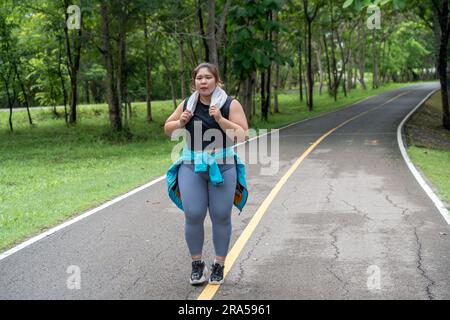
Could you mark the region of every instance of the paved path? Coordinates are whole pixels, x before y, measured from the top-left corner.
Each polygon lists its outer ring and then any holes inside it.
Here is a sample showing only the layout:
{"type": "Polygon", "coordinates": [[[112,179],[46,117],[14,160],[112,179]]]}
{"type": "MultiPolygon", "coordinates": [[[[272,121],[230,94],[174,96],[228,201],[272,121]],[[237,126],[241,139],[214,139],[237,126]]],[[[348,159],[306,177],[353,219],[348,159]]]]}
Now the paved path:
{"type": "MultiPolygon", "coordinates": [[[[233,244],[268,194],[290,167],[310,145],[325,133],[358,114],[374,109],[338,129],[321,142],[293,173],[274,200],[237,259],[214,299],[450,299],[450,235],[450,228],[409,171],[398,148],[396,132],[400,121],[438,84],[427,84],[404,88],[381,94],[339,111],[285,128],[280,131],[280,155],[279,170],[273,175],[261,175],[261,165],[247,164],[247,172],[250,195],[249,200],[241,215],[233,214],[233,244]]],[[[0,299],[196,299],[204,288],[189,286],[190,261],[183,236],[183,214],[167,198],[164,180],[95,214],[49,236],[0,261],[0,299]],[[81,289],[68,289],[66,281],[71,275],[66,272],[70,265],[78,266],[81,272],[81,289]]],[[[207,218],[204,256],[210,261],[213,256],[210,223],[207,218]]]]}

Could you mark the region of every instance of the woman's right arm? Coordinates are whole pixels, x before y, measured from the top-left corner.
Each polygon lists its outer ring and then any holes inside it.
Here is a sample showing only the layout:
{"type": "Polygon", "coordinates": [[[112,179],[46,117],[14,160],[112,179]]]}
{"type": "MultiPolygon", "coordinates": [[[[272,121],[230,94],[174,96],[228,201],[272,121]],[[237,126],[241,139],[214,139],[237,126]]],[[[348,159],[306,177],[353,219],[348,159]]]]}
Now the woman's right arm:
{"type": "Polygon", "coordinates": [[[174,130],[184,127],[187,122],[189,121],[192,116],[192,114],[188,111],[187,110],[183,112],[183,108],[184,100],[183,100],[165,122],[164,129],[165,134],[170,137],[171,137],[172,134],[174,130]]]}

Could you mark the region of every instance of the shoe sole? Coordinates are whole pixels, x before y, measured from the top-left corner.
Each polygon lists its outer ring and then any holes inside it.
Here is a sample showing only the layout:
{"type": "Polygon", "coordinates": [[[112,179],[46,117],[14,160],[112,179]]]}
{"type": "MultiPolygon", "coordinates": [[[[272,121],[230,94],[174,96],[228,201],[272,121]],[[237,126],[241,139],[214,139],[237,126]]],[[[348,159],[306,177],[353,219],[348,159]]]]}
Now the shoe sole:
{"type": "Polygon", "coordinates": [[[209,284],[214,285],[219,285],[224,283],[224,279],[223,279],[219,281],[211,281],[209,278],[209,284]]]}
{"type": "Polygon", "coordinates": [[[195,280],[189,279],[191,285],[197,285],[202,284],[207,281],[207,277],[208,269],[205,264],[205,266],[203,270],[203,274],[202,276],[199,280],[195,280]]]}

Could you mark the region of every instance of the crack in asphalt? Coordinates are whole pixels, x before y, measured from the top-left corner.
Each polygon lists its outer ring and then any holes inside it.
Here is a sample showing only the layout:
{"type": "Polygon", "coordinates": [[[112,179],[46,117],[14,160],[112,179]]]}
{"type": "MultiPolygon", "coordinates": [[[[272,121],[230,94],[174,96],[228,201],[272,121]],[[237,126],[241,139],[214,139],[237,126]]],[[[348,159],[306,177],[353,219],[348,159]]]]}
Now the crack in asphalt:
{"type": "Polygon", "coordinates": [[[238,283],[242,280],[244,272],[244,270],[243,266],[247,260],[248,261],[250,258],[250,257],[257,246],[258,246],[262,239],[266,234],[266,233],[270,231],[270,228],[266,227],[264,227],[264,229],[259,236],[254,245],[248,252],[246,257],[240,261],[239,266],[239,273],[237,276],[236,284],[237,283],[238,283]]]}
{"type": "MultiPolygon", "coordinates": [[[[338,246],[337,245],[337,235],[335,234],[341,227],[342,226],[338,226],[331,232],[329,234],[333,239],[331,242],[331,246],[333,247],[335,251],[334,256],[334,261],[338,260],[339,259],[340,251],[338,246]]],[[[334,263],[330,263],[330,268],[327,269],[337,280],[343,284],[342,288],[345,292],[345,295],[347,295],[351,292],[347,289],[347,285],[345,281],[338,276],[333,270],[334,263]]],[[[331,201],[330,197],[333,192],[335,192],[333,185],[328,180],[327,182],[327,186],[328,185],[330,190],[328,194],[326,195],[327,203],[331,203],[331,201]]]]}
{"type": "Polygon", "coordinates": [[[347,286],[346,282],[345,282],[332,270],[333,266],[330,267],[332,268],[327,269],[337,280],[343,284],[342,288],[345,292],[344,296],[348,296],[350,292],[347,288],[347,286]]]}
{"type": "Polygon", "coordinates": [[[373,220],[370,218],[369,219],[368,213],[366,213],[360,210],[355,206],[344,200],[340,200],[343,202],[348,206],[352,208],[358,213],[356,214],[358,214],[362,215],[365,219],[369,220],[373,220]]]}
{"type": "MultiPolygon", "coordinates": [[[[339,258],[340,253],[339,249],[337,245],[337,238],[336,234],[335,234],[340,227],[336,227],[333,231],[328,234],[333,237],[333,241],[331,241],[331,244],[335,250],[334,257],[334,261],[338,260],[339,258]]],[[[328,270],[337,280],[343,284],[342,289],[345,291],[345,295],[347,295],[351,292],[347,289],[347,283],[341,278],[333,271],[333,267],[335,263],[331,263],[329,268],[328,270]]]]}
{"type": "Polygon", "coordinates": [[[402,210],[402,213],[401,213],[404,220],[407,221],[407,220],[409,217],[410,216],[405,213],[410,209],[403,207],[402,207],[393,202],[389,197],[386,193],[385,198],[392,206],[401,210],[402,210]]]}
{"type": "Polygon", "coordinates": [[[331,203],[331,201],[330,197],[333,192],[335,192],[334,188],[330,182],[328,180],[327,183],[328,187],[329,185],[330,190],[328,194],[326,195],[327,203],[331,203]]]}
{"type": "Polygon", "coordinates": [[[162,251],[158,252],[155,258],[155,260],[158,260],[160,255],[167,250],[160,250],[162,251]]]}
{"type": "Polygon", "coordinates": [[[423,221],[422,224],[418,227],[414,227],[414,233],[417,245],[418,245],[417,254],[417,268],[420,272],[422,276],[426,279],[428,283],[426,287],[426,292],[428,299],[432,300],[435,298],[434,297],[431,291],[431,287],[435,285],[435,283],[427,274],[425,270],[422,265],[422,245],[420,241],[417,233],[417,229],[423,226],[423,221]]]}
{"type": "Polygon", "coordinates": [[[65,237],[67,233],[71,232],[72,230],[71,228],[67,228],[67,230],[63,231],[59,237],[59,240],[61,240],[65,237]]]}
{"type": "MultiPolygon", "coordinates": [[[[136,286],[137,282],[142,279],[146,277],[148,273],[149,272],[144,272],[144,274],[140,275],[133,283],[128,289],[128,291],[129,291],[136,286]]],[[[139,268],[139,271],[142,272],[142,268],[139,268]]]]}
{"type": "Polygon", "coordinates": [[[119,268],[117,272],[111,276],[110,281],[114,280],[115,279],[124,272],[125,267],[126,268],[132,263],[133,259],[131,257],[128,262],[129,263],[119,268]]]}
{"type": "MultiPolygon", "coordinates": [[[[434,297],[431,291],[431,287],[436,285],[435,281],[429,277],[422,264],[422,244],[419,238],[417,233],[417,229],[423,226],[424,222],[422,221],[421,225],[417,226],[414,226],[414,234],[417,246],[417,268],[422,276],[427,281],[427,285],[425,289],[428,299],[433,300],[434,297]]],[[[387,194],[385,197],[387,201],[397,208],[402,210],[402,216],[405,221],[410,217],[406,213],[409,209],[400,206],[394,203],[387,194]]]]}
{"type": "Polygon", "coordinates": [[[333,237],[333,241],[331,241],[331,244],[335,250],[334,257],[335,260],[339,259],[340,252],[338,246],[336,245],[337,241],[337,235],[336,237],[335,233],[339,228],[340,227],[336,227],[331,233],[328,233],[333,237]]]}

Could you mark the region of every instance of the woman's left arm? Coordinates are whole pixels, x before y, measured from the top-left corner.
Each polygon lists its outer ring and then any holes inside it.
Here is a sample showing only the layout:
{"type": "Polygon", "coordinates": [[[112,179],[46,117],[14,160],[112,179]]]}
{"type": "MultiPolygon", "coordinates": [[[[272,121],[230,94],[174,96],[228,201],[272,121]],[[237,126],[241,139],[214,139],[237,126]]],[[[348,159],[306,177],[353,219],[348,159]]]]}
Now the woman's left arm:
{"type": "Polygon", "coordinates": [[[229,137],[235,141],[235,143],[239,142],[244,141],[248,138],[247,134],[248,130],[248,125],[245,113],[242,106],[238,100],[234,99],[231,103],[230,107],[229,120],[222,116],[218,122],[219,125],[229,137]]]}

